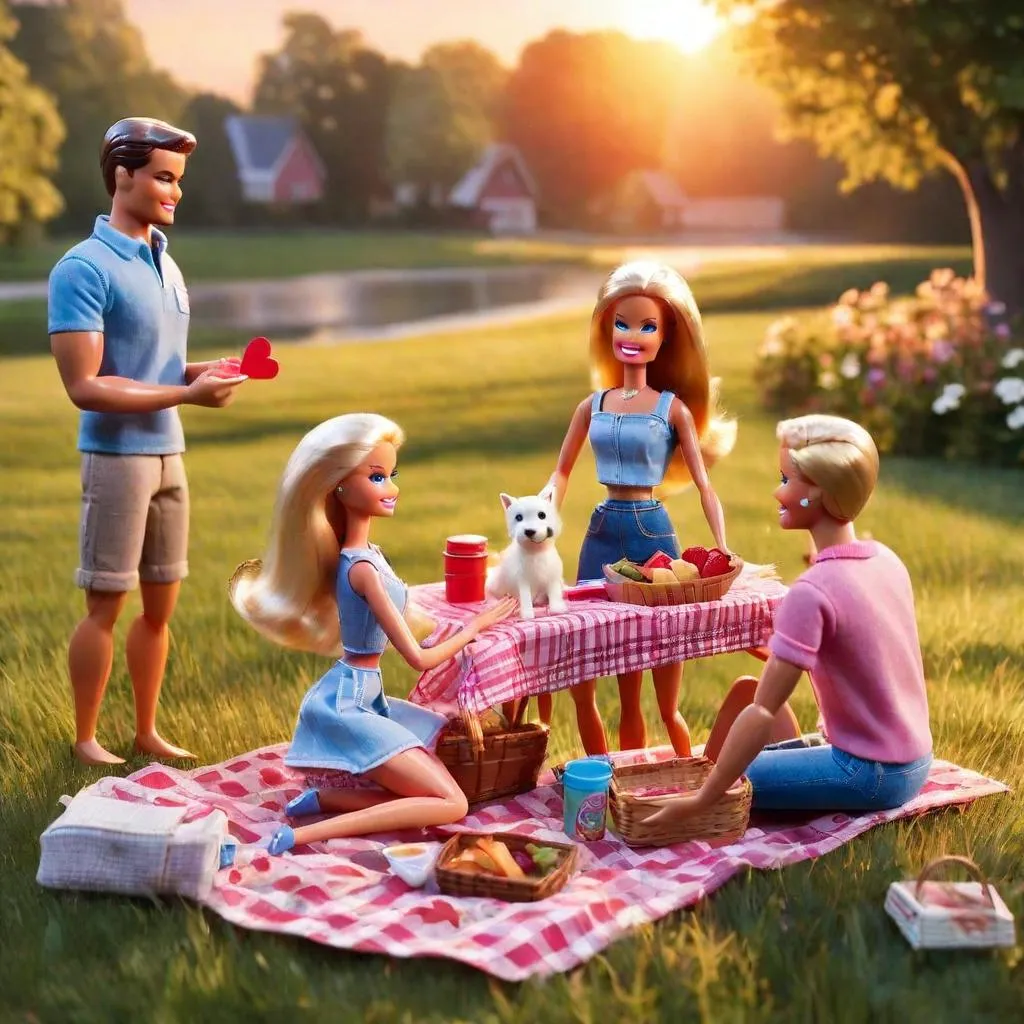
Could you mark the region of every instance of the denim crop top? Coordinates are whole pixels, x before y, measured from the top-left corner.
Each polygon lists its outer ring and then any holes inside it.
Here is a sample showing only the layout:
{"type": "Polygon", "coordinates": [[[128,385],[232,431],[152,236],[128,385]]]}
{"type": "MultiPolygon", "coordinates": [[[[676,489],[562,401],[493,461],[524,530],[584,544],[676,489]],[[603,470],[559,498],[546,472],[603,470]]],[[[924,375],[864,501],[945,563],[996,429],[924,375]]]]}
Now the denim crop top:
{"type": "Polygon", "coordinates": [[[377,570],[389,596],[399,611],[404,613],[408,594],[406,585],[396,576],[377,547],[341,549],[336,584],[336,594],[341,626],[341,639],[344,650],[354,654],[378,654],[383,652],[389,641],[364,597],[354,591],[349,580],[349,569],[358,562],[368,562],[377,570]]]}
{"type": "Polygon", "coordinates": [[[667,420],[674,395],[670,390],[661,392],[656,408],[651,413],[611,413],[601,409],[606,391],[600,391],[593,395],[591,419],[588,437],[594,454],[599,482],[604,486],[657,487],[662,483],[670,460],[678,442],[675,430],[667,420]]]}

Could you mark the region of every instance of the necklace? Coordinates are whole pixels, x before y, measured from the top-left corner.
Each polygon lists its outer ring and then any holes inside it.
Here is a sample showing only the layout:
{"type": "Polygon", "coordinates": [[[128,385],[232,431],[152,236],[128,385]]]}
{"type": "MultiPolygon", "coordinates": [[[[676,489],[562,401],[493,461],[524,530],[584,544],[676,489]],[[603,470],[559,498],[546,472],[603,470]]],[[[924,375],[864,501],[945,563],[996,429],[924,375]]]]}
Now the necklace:
{"type": "Polygon", "coordinates": [[[622,400],[628,401],[636,397],[641,389],[632,388],[630,389],[623,388],[622,393],[622,400]]]}

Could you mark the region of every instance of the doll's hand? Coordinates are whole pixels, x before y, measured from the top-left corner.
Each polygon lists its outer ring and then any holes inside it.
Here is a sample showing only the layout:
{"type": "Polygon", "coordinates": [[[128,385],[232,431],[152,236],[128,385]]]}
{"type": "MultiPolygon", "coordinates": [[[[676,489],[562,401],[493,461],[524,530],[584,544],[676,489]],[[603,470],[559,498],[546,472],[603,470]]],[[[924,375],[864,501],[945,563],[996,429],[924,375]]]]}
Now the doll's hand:
{"type": "Polygon", "coordinates": [[[475,636],[498,622],[507,618],[518,609],[518,601],[512,597],[504,597],[492,607],[474,617],[470,622],[468,627],[475,636]]]}
{"type": "Polygon", "coordinates": [[[701,791],[693,795],[673,799],[668,805],[662,808],[646,819],[645,824],[656,827],[674,824],[684,820],[706,809],[705,802],[702,798],[701,791]]]}
{"type": "Polygon", "coordinates": [[[207,369],[186,388],[184,403],[215,408],[220,408],[230,404],[234,396],[234,392],[238,385],[249,378],[240,374],[228,377],[222,376],[214,369],[207,369]]]}
{"type": "Polygon", "coordinates": [[[214,361],[208,368],[215,376],[228,378],[240,375],[241,359],[237,357],[226,357],[214,361]]]}

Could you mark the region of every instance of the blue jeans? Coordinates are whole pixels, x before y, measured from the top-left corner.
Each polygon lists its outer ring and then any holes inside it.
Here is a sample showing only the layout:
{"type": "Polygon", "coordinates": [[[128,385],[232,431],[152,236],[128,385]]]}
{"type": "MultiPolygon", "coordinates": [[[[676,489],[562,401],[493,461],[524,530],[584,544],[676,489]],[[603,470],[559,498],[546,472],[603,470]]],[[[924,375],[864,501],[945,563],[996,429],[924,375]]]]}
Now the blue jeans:
{"type": "Polygon", "coordinates": [[[753,808],[760,810],[869,811],[896,808],[916,796],[926,780],[932,759],[931,754],[911,762],[896,764],[862,759],[829,745],[789,749],[764,749],[754,760],[745,773],[753,785],[753,808]]]}
{"type": "Polygon", "coordinates": [[[608,499],[595,507],[580,553],[577,580],[604,580],[603,566],[618,561],[624,557],[636,563],[642,564],[659,550],[678,558],[680,551],[679,543],[667,511],[657,500],[627,501],[608,499]]]}

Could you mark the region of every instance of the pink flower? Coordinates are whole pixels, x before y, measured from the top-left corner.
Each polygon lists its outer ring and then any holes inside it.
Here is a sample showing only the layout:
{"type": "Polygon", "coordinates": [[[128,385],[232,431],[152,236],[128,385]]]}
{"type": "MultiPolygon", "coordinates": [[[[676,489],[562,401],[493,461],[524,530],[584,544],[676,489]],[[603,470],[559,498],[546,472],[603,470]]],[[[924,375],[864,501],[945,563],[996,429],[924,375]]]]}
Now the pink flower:
{"type": "Polygon", "coordinates": [[[1011,334],[1011,329],[1009,325],[1005,323],[1000,323],[995,327],[994,332],[997,337],[1003,340],[1010,338],[1011,334]]]}

